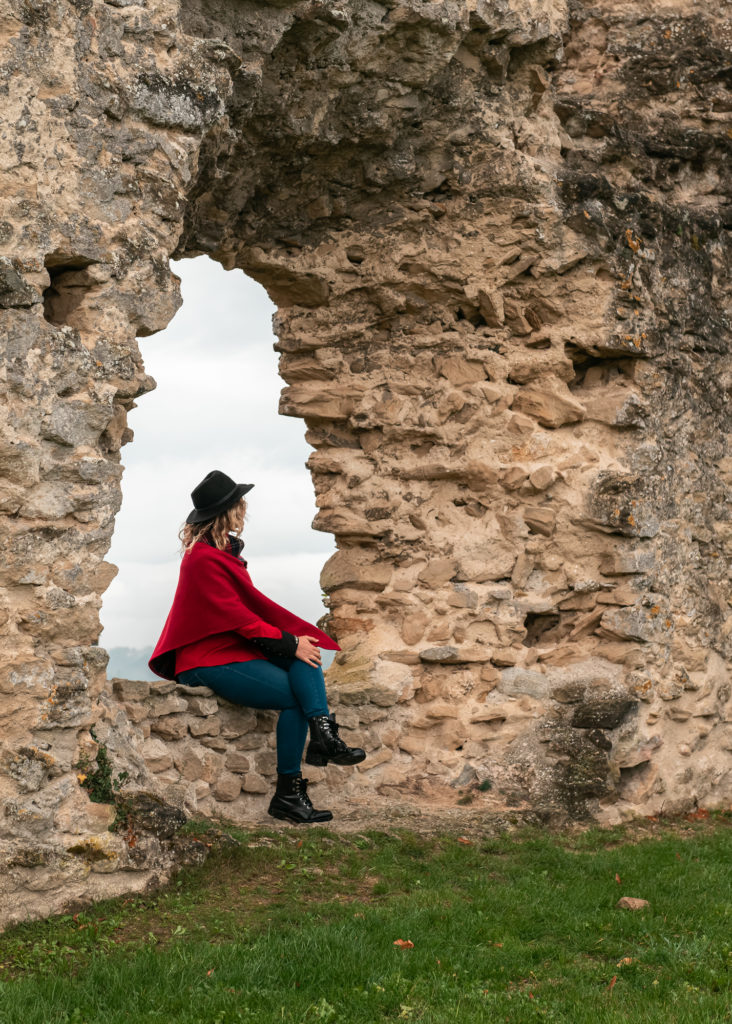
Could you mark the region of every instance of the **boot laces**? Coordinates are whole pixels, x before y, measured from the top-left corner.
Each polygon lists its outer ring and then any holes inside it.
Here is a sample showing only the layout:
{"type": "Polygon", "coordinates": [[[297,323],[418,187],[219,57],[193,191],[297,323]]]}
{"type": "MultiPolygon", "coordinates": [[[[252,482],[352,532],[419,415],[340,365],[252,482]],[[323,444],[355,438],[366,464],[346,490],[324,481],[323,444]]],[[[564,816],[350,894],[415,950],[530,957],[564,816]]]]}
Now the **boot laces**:
{"type": "Polygon", "coordinates": [[[295,793],[304,804],[310,808],[314,807],[307,793],[307,788],[309,780],[301,777],[298,777],[295,784],[295,793]]]}
{"type": "Polygon", "coordinates": [[[325,718],[324,723],[324,731],[329,734],[337,750],[345,749],[346,745],[339,735],[339,726],[337,722],[330,718],[325,718]]]}

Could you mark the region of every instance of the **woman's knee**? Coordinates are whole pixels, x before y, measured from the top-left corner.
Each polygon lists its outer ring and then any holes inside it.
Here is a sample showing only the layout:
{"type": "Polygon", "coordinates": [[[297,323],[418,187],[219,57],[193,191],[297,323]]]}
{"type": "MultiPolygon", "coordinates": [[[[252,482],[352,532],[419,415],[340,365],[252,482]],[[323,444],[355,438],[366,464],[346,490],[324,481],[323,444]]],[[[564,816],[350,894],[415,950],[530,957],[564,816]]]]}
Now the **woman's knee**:
{"type": "Polygon", "coordinates": [[[287,673],[265,662],[253,662],[234,663],[209,669],[195,670],[200,683],[207,685],[223,698],[240,705],[263,709],[282,710],[296,707],[298,702],[293,692],[287,673]]]}
{"type": "Polygon", "coordinates": [[[313,666],[299,660],[294,660],[288,671],[288,676],[290,681],[296,684],[304,682],[312,686],[325,686],[323,670],[320,666],[313,666]]]}

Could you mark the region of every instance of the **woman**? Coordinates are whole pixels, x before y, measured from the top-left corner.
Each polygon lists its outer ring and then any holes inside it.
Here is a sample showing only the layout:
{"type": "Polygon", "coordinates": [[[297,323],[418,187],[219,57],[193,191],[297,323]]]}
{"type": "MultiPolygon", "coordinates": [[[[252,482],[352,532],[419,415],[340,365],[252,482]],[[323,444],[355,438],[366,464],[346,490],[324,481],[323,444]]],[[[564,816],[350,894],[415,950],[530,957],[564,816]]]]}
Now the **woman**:
{"type": "Polygon", "coordinates": [[[348,747],[339,736],[335,717],[329,713],[319,649],[340,650],[337,644],[323,632],[270,600],[253,587],[245,561],[240,558],[246,503],[243,497],[254,485],[237,483],[220,471],[212,471],[192,492],[193,507],[180,534],[184,549],[178,585],[169,616],[149,664],[154,673],[186,685],[207,686],[229,701],[253,708],[280,710],[277,726],[277,787],[268,809],[272,817],[297,823],[330,821],[331,811],[315,810],[307,794],[307,782],[299,771],[307,733],[311,735],[305,761],[312,765],[354,765],[366,758],[363,749],[348,747]]]}

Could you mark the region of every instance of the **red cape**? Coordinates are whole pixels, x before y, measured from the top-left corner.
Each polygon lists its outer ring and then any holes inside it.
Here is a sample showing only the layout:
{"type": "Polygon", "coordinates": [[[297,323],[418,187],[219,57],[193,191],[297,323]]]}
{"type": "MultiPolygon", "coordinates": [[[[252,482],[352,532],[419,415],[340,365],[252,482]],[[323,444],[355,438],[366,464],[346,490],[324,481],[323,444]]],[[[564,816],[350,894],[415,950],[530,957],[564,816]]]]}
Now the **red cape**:
{"type": "Polygon", "coordinates": [[[339,645],[321,630],[272,601],[254,587],[244,562],[232,554],[199,541],[183,556],[178,584],[170,612],[149,664],[153,672],[165,679],[175,679],[175,653],[178,648],[218,633],[235,631],[251,620],[252,613],[270,625],[299,636],[306,635],[315,638],[319,646],[328,650],[340,650],[339,645]]]}

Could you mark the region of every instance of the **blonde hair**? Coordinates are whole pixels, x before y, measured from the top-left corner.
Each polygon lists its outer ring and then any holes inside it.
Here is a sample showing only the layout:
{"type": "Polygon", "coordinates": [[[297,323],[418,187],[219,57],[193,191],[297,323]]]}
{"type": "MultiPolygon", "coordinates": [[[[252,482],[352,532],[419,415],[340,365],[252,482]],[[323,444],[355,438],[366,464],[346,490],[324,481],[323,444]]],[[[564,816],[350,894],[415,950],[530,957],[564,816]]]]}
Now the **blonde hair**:
{"type": "Polygon", "coordinates": [[[241,500],[211,520],[200,523],[184,523],[179,532],[179,536],[184,554],[188,551],[208,533],[217,549],[224,550],[228,547],[229,534],[239,537],[243,529],[243,523],[246,512],[246,501],[241,500]]]}

